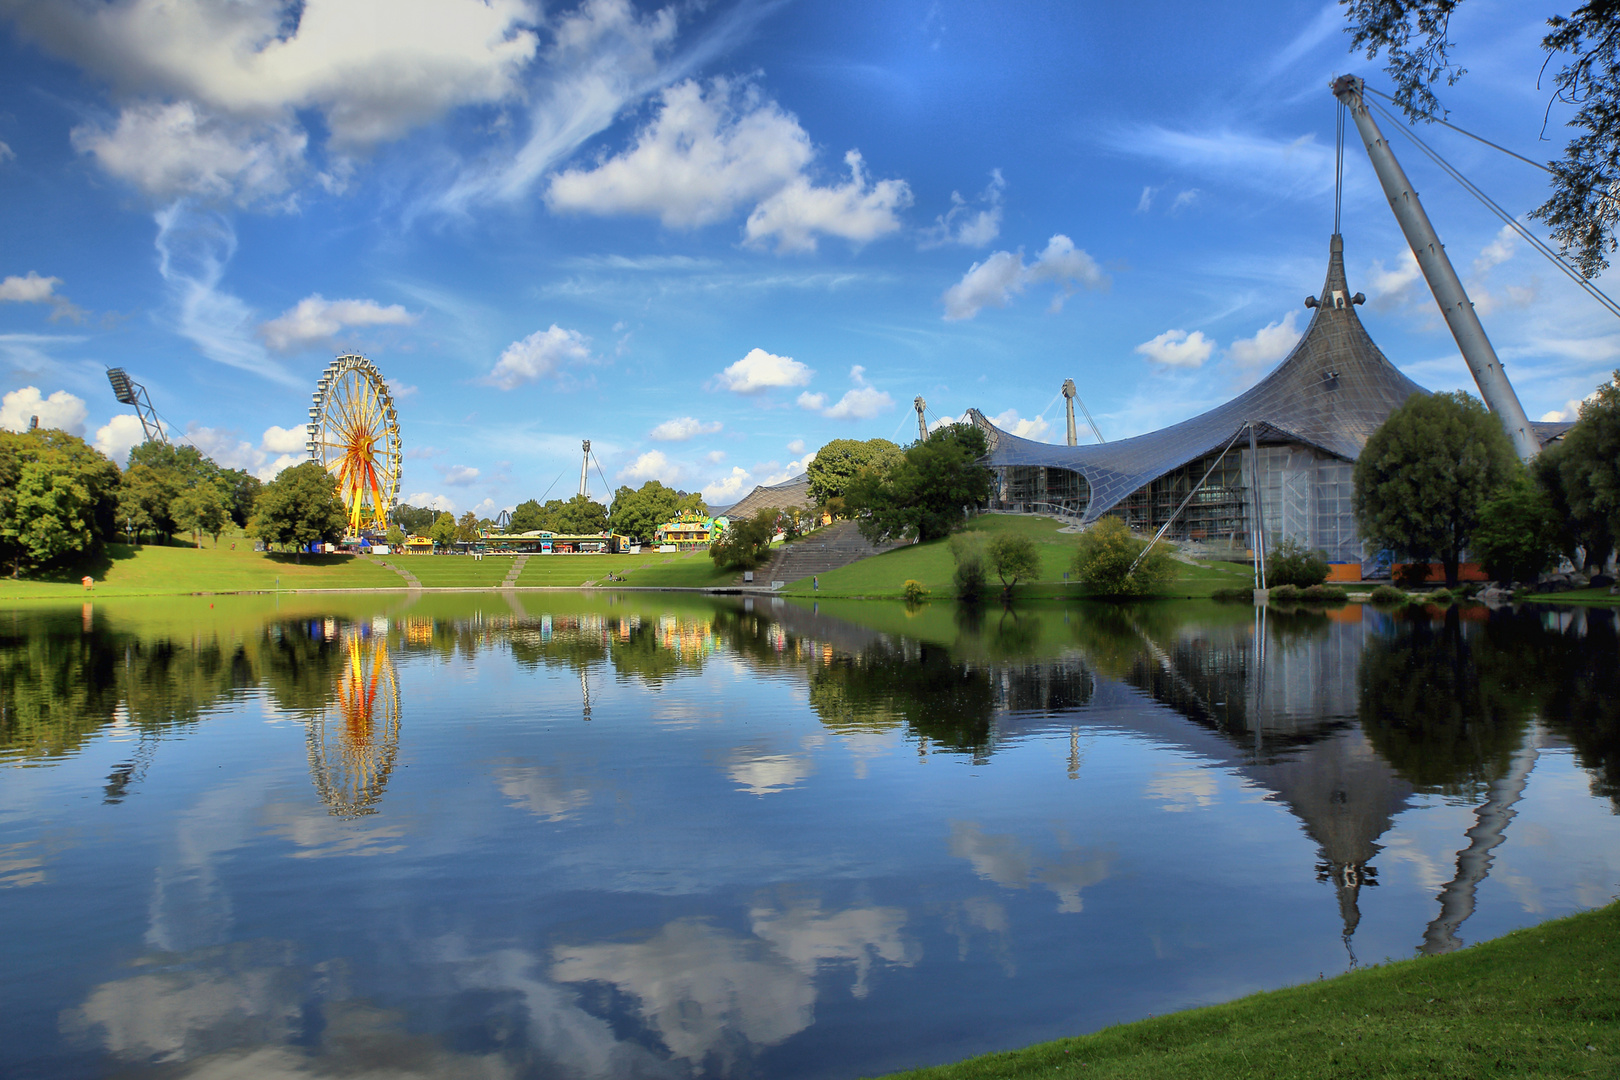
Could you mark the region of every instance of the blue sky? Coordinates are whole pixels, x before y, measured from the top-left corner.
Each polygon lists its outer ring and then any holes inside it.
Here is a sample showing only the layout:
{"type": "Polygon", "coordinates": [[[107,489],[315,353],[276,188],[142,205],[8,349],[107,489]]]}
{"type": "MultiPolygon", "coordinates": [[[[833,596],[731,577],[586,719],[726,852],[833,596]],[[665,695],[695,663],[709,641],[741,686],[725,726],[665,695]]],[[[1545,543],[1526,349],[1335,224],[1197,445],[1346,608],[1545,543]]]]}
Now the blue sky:
{"type": "MultiPolygon", "coordinates": [[[[1354,71],[1387,88],[1378,64],[1350,54],[1336,3],[715,3],[545,5],[512,0],[0,0],[0,426],[21,427],[35,413],[122,456],[140,429],[107,390],[104,367],[126,367],[174,429],[225,463],[269,475],[302,454],[302,426],[317,376],[340,348],[369,355],[395,388],[406,450],[405,497],[483,513],[576,488],[580,439],[590,438],[608,485],[657,478],[722,503],[792,474],[827,439],[914,436],[913,396],[944,418],[974,406],[1021,434],[1062,441],[1061,381],[1071,377],[1109,439],[1152,430],[1220,402],[1273,367],[1307,322],[1302,298],[1320,290],[1333,218],[1334,75],[1354,71]]],[[[1620,327],[1397,135],[1393,138],[1532,418],[1567,412],[1620,364],[1620,327]]],[[[1389,358],[1429,389],[1473,388],[1356,142],[1347,147],[1343,229],[1351,288],[1368,293],[1363,319],[1389,358]]],[[[1537,82],[1544,11],[1520,3],[1468,0],[1451,23],[1466,78],[1441,94],[1454,122],[1538,159],[1557,157],[1565,137],[1537,82]]],[[[1421,133],[1506,208],[1524,214],[1547,197],[1543,174],[1440,128],[1421,133]]]]}

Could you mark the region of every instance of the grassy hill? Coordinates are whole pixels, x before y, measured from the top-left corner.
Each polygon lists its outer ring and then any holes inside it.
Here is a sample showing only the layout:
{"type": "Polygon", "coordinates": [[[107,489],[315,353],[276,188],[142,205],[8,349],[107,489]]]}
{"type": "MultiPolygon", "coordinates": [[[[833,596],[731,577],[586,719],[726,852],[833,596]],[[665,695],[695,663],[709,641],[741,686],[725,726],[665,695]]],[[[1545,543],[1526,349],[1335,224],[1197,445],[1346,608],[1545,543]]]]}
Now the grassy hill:
{"type": "MultiPolygon", "coordinates": [[[[955,566],[947,541],[941,540],[899,548],[819,576],[819,592],[813,592],[809,579],[794,583],[784,589],[784,594],[822,598],[900,598],[906,579],[917,580],[931,590],[935,599],[948,599],[954,596],[952,581],[955,566]]],[[[1023,533],[1035,540],[1042,560],[1039,580],[1018,586],[1017,595],[1022,598],[1087,596],[1086,590],[1063,580],[1070,569],[1077,541],[1077,534],[1060,532],[1061,523],[1049,518],[991,514],[977,517],[966,528],[988,535],[1005,532],[1023,533]]],[[[1208,597],[1217,589],[1252,586],[1252,575],[1247,567],[1225,562],[1194,566],[1182,563],[1180,576],[1159,594],[1168,597],[1208,597]]],[[[991,583],[999,592],[999,583],[992,577],[991,583]]]]}

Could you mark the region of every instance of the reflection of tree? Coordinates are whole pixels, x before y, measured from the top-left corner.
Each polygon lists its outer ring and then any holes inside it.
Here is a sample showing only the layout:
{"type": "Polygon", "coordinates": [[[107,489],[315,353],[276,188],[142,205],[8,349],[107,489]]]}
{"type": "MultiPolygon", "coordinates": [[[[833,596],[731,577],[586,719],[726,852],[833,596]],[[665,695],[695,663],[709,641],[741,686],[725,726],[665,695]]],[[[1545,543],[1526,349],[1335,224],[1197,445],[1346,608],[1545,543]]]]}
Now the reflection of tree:
{"type": "Polygon", "coordinates": [[[93,634],[83,634],[77,614],[56,613],[24,614],[13,612],[0,626],[0,757],[55,758],[72,752],[112,720],[119,697],[113,651],[93,634]]]}
{"type": "Polygon", "coordinates": [[[834,655],[828,663],[810,669],[810,701],[826,725],[841,730],[884,730],[901,721],[917,734],[953,750],[971,751],[984,748],[989,740],[991,718],[996,702],[989,672],[954,662],[948,650],[933,645],[910,642],[877,644],[855,655],[834,655]]]}
{"type": "Polygon", "coordinates": [[[1519,658],[1510,657],[1463,630],[1457,607],[1452,607],[1438,626],[1422,614],[1398,621],[1390,634],[1369,636],[1361,657],[1359,713],[1363,730],[1383,758],[1418,789],[1475,797],[1486,783],[1504,774],[1515,750],[1521,745],[1534,702],[1519,658]]]}
{"type": "Polygon", "coordinates": [[[334,816],[355,817],[374,813],[397,757],[400,719],[400,699],[397,680],[385,638],[375,637],[353,626],[344,637],[345,662],[338,677],[334,707],[307,721],[307,744],[312,780],[329,810],[334,816]]]}

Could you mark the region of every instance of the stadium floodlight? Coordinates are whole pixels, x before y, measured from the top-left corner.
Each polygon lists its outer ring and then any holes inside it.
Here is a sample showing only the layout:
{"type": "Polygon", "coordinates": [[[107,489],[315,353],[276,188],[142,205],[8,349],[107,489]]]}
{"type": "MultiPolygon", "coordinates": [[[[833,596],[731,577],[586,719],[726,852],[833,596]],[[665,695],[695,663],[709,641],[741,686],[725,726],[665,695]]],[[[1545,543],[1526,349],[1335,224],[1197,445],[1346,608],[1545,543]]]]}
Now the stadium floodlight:
{"type": "Polygon", "coordinates": [[[108,368],[107,375],[116,399],[121,403],[134,407],[142,427],[145,441],[168,443],[166,433],[151,404],[149,395],[144,387],[132,379],[122,368],[108,368]]]}

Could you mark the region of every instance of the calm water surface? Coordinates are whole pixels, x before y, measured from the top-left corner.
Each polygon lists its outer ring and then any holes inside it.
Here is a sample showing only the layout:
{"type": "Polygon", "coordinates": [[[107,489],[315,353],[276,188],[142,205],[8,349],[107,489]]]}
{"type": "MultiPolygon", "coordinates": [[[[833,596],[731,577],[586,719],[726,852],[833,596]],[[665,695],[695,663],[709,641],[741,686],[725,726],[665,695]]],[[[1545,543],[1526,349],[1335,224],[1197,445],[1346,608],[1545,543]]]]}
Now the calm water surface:
{"type": "Polygon", "coordinates": [[[1287,612],[1201,604],[989,610],[678,599],[655,595],[164,600],[0,611],[0,1076],[851,1077],[943,1061],[1307,980],[1392,957],[1453,949],[1538,920],[1605,904],[1620,888],[1620,648],[1611,611],[1287,612]]]}

